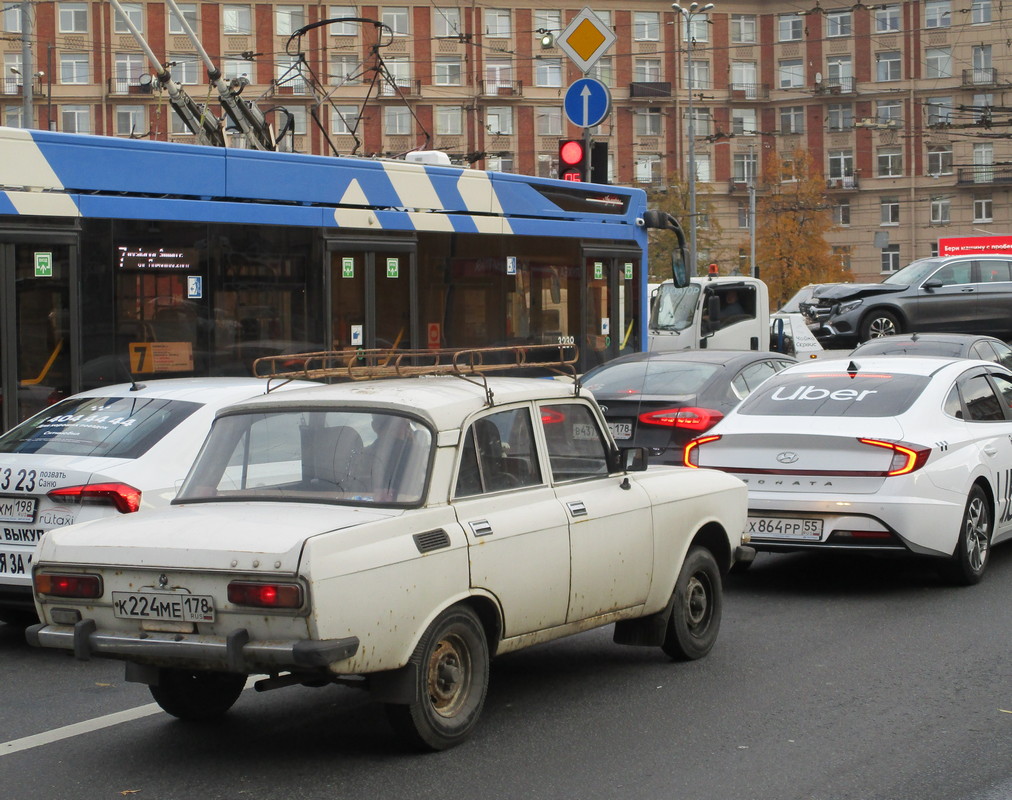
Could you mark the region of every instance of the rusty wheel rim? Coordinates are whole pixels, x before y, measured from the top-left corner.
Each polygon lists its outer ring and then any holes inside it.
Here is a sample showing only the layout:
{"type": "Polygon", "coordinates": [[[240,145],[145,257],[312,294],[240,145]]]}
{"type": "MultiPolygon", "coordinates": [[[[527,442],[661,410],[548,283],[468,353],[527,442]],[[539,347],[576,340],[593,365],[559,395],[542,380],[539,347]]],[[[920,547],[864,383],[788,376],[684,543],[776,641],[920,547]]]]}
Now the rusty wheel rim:
{"type": "Polygon", "coordinates": [[[450,633],[443,636],[433,649],[428,660],[427,681],[427,689],[432,709],[441,716],[450,718],[456,715],[467,700],[471,685],[471,661],[470,652],[462,638],[455,634],[450,633]]]}

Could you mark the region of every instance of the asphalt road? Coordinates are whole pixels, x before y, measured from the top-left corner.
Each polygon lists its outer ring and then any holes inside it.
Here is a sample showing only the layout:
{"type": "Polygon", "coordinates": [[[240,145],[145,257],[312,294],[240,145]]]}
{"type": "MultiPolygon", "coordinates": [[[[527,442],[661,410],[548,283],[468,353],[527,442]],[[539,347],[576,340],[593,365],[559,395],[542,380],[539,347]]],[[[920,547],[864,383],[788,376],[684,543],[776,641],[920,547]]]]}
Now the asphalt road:
{"type": "Polygon", "coordinates": [[[494,662],[487,706],[475,735],[461,747],[441,754],[413,755],[399,750],[381,711],[364,693],[345,687],[291,688],[260,694],[249,689],[222,722],[200,726],[175,721],[153,706],[145,687],[122,682],[122,666],[112,662],[75,662],[62,653],[31,650],[16,629],[0,625],[0,660],[4,675],[0,713],[0,798],[224,799],[243,798],[505,798],[667,800],[1008,800],[1012,797],[1012,545],[996,549],[985,582],[969,589],[946,588],[923,564],[762,554],[750,572],[727,581],[724,622],[716,648],[705,660],[687,664],[671,663],[659,650],[612,645],[610,627],[506,656],[494,662]]]}

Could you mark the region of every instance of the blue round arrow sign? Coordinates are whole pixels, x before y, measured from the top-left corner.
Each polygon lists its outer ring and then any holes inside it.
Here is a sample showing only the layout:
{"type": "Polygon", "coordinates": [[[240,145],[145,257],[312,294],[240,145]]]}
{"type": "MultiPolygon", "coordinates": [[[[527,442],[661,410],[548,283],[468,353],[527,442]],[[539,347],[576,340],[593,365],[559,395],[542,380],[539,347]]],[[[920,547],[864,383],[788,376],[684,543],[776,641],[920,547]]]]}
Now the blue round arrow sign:
{"type": "Polygon", "coordinates": [[[609,90],[601,81],[591,78],[583,78],[576,81],[567,89],[564,100],[564,108],[567,118],[575,125],[581,127],[592,127],[601,123],[610,112],[611,99],[609,90]]]}

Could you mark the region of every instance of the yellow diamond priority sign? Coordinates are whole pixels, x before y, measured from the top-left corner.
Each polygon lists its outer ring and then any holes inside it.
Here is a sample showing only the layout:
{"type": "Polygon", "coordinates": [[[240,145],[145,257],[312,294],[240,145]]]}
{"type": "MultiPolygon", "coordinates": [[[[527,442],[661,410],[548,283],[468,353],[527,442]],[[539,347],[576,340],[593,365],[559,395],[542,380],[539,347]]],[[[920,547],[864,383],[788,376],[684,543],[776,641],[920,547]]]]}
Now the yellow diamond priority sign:
{"type": "Polygon", "coordinates": [[[584,73],[588,72],[602,55],[610,48],[617,38],[614,32],[597,17],[591,9],[585,7],[570,23],[556,39],[556,43],[584,73]]]}

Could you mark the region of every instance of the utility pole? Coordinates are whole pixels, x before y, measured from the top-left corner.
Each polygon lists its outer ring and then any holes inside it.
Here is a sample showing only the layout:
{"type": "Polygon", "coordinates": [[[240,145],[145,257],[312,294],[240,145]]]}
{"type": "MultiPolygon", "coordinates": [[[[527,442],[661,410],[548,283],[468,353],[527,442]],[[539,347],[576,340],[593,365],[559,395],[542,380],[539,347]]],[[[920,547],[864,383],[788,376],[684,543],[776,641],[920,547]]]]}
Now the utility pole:
{"type": "Polygon", "coordinates": [[[748,168],[749,214],[750,244],[750,255],[751,277],[759,279],[759,268],[756,262],[756,177],[755,146],[751,143],[748,168]]]}
{"type": "Polygon", "coordinates": [[[23,118],[22,125],[27,129],[35,127],[33,109],[33,84],[35,73],[31,48],[32,27],[31,16],[31,2],[25,0],[21,3],[22,51],[22,65],[21,69],[22,81],[23,118]]]}

